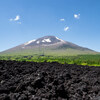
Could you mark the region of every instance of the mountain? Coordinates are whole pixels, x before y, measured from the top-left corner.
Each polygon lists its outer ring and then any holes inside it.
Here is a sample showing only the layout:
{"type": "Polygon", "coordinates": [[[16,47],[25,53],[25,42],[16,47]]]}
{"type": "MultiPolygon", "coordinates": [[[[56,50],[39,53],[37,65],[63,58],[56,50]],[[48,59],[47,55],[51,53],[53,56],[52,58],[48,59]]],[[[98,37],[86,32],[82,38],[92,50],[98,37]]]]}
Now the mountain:
{"type": "Polygon", "coordinates": [[[59,37],[51,36],[44,36],[44,37],[34,40],[29,41],[23,44],[19,45],[15,47],[2,52],[1,53],[1,54],[12,55],[12,54],[15,55],[27,55],[40,54],[55,55],[69,55],[84,54],[91,54],[96,53],[96,52],[90,49],[79,46],[70,42],[66,41],[63,40],[58,38],[59,37]]]}

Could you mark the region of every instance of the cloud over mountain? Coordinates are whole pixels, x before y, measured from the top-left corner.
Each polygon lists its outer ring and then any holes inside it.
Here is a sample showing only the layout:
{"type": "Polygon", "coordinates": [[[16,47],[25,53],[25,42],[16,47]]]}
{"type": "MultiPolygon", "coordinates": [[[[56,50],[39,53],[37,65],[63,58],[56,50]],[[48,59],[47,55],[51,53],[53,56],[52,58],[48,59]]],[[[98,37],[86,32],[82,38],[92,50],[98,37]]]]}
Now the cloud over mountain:
{"type": "Polygon", "coordinates": [[[74,14],[74,18],[76,19],[80,19],[80,14],[74,14]]]}
{"type": "Polygon", "coordinates": [[[68,26],[64,28],[64,31],[68,31],[69,29],[69,27],[68,26]]]}

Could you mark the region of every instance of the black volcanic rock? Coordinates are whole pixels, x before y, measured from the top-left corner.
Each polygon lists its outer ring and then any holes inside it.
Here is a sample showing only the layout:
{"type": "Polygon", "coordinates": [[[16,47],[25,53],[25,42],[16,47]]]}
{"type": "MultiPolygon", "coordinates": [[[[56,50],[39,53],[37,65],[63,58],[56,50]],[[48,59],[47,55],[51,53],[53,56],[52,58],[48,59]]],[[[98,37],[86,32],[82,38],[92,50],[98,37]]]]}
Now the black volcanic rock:
{"type": "Polygon", "coordinates": [[[44,62],[44,63],[29,62],[25,62],[7,61],[0,61],[0,100],[100,100],[100,67],[86,66],[71,65],[65,64],[63,65],[55,62],[49,63],[44,62]]]}

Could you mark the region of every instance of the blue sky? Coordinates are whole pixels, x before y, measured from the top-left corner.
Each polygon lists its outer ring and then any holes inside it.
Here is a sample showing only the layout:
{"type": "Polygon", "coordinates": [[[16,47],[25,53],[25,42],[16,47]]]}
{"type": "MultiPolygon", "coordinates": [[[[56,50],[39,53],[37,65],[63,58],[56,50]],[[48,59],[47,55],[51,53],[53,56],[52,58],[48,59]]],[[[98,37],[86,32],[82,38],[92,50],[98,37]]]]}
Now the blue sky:
{"type": "Polygon", "coordinates": [[[2,51],[13,47],[28,41],[39,38],[40,37],[48,35],[53,35],[58,37],[62,39],[76,44],[85,47],[87,47],[94,50],[99,51],[100,51],[100,0],[0,0],[0,51],[2,51]]]}

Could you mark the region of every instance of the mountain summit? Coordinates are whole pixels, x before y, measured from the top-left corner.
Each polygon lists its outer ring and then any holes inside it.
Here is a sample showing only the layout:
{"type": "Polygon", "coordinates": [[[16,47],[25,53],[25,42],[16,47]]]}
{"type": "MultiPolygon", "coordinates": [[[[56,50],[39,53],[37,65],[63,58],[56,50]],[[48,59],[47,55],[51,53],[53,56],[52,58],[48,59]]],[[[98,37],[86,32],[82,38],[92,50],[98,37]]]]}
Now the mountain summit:
{"type": "Polygon", "coordinates": [[[64,43],[66,42],[54,36],[45,36],[36,40],[32,40],[28,42],[24,43],[24,47],[33,46],[50,46],[55,45],[60,43],[64,43]]]}
{"type": "Polygon", "coordinates": [[[89,54],[93,53],[97,53],[96,52],[90,49],[79,46],[70,42],[66,41],[63,40],[58,38],[59,37],[51,36],[45,36],[40,38],[39,38],[35,40],[32,40],[20,45],[10,49],[3,52],[1,53],[6,54],[20,54],[18,55],[24,54],[22,55],[26,54],[30,54],[28,55],[35,54],[39,54],[40,52],[44,52],[49,55],[49,54],[53,54],[60,55],[58,54],[63,55],[61,54],[65,55],[68,54],[66,55],[70,54],[68,55],[73,54],[86,54],[91,53],[89,54]]]}

